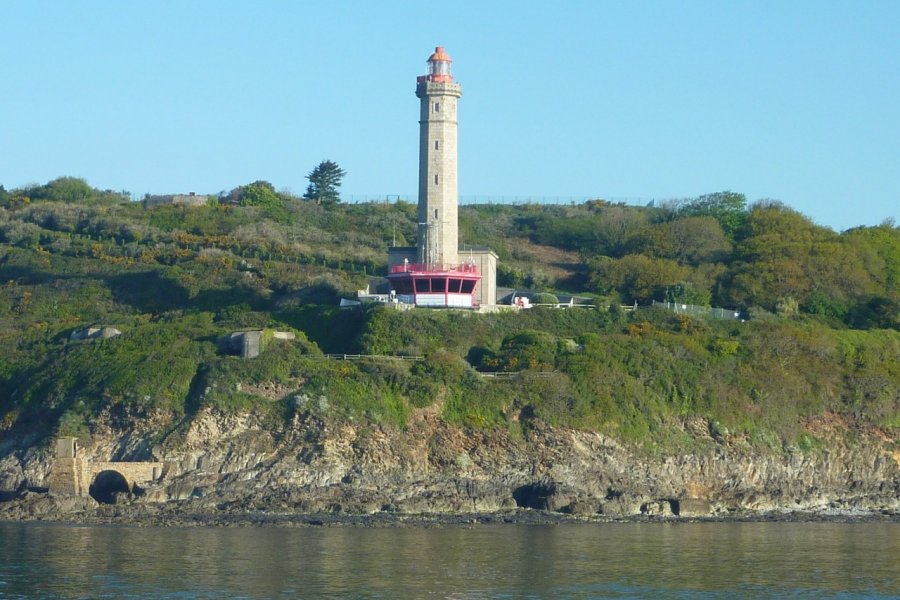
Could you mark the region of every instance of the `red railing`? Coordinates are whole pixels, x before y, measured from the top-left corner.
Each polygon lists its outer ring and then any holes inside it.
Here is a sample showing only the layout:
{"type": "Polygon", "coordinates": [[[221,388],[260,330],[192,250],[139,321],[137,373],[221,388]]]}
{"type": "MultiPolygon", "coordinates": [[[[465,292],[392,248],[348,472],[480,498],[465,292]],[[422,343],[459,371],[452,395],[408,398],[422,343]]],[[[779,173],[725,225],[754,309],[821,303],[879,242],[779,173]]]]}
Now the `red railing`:
{"type": "Polygon", "coordinates": [[[469,263],[454,265],[427,264],[417,263],[406,263],[404,264],[393,265],[389,267],[389,274],[410,273],[453,273],[477,275],[478,271],[476,265],[469,263]]]}

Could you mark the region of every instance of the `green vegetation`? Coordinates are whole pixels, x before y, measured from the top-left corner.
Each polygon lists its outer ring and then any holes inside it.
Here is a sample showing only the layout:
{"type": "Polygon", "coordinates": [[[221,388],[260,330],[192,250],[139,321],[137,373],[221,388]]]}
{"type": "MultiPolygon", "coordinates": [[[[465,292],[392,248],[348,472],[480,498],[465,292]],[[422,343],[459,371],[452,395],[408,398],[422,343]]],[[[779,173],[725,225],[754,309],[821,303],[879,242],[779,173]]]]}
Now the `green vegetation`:
{"type": "Polygon", "coordinates": [[[318,202],[334,203],[339,201],[339,189],[342,179],[346,173],[337,163],[329,160],[325,160],[318,164],[306,177],[310,182],[304,197],[309,200],[314,200],[318,202]]]}
{"type": "Polygon", "coordinates": [[[803,427],[808,419],[829,414],[857,427],[881,428],[895,438],[900,419],[900,230],[892,222],[836,233],[775,202],[747,206],[743,195],[726,192],[662,206],[630,207],[597,201],[575,206],[484,206],[460,208],[462,242],[492,246],[501,256],[501,283],[535,289],[535,303],[556,304],[560,293],[592,295],[596,309],[539,308],[513,313],[337,308],[337,300],[366,286],[368,276],[384,274],[389,242],[414,243],[416,211],[412,204],[309,202],[280,192],[263,180],[240,186],[204,207],[163,206],[147,209],[118,192],[96,190],[81,179],[66,177],[38,186],[0,192],[0,430],[89,433],[98,413],[119,410],[168,414],[172,424],[206,406],[266,410],[281,419],[301,410],[325,418],[379,423],[403,428],[413,410],[437,404],[445,421],[470,428],[506,428],[524,435],[537,422],[604,431],[648,448],[688,443],[678,424],[695,415],[707,418],[713,437],[727,433],[757,446],[814,451],[824,443],[803,427]],[[626,312],[620,305],[655,300],[734,307],[750,314],[749,322],[709,320],[650,309],[626,312]],[[228,354],[224,340],[231,332],[251,328],[265,330],[262,356],[247,361],[228,354]],[[104,339],[74,339],[72,334],[91,326],[115,326],[123,335],[104,339]],[[379,355],[383,357],[354,361],[326,359],[324,353],[379,355]],[[273,330],[293,331],[296,340],[273,340],[273,330]],[[386,358],[421,355],[420,362],[386,358]]]}

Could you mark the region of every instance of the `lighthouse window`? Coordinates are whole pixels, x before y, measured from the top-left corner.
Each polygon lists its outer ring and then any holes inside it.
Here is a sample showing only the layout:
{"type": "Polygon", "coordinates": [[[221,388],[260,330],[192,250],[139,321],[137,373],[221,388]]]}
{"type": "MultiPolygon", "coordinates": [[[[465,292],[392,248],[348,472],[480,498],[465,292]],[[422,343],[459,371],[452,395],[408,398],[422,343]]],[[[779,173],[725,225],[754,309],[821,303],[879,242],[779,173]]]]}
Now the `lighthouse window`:
{"type": "Polygon", "coordinates": [[[434,150],[439,150],[439,140],[435,140],[434,143],[434,150]]]}
{"type": "Polygon", "coordinates": [[[440,104],[439,102],[435,102],[434,105],[434,112],[440,112],[440,104]]]}
{"type": "Polygon", "coordinates": [[[429,287],[430,279],[415,279],[415,291],[419,293],[430,292],[430,285],[429,287]]]}
{"type": "Polygon", "coordinates": [[[434,176],[434,184],[437,185],[439,184],[439,177],[436,173],[434,176]]]}
{"type": "Polygon", "coordinates": [[[446,292],[446,279],[442,278],[432,278],[431,281],[431,292],[446,292]]]}
{"type": "Polygon", "coordinates": [[[462,283],[462,293],[472,293],[474,289],[476,281],[472,280],[464,280],[462,283]]]}
{"type": "Polygon", "coordinates": [[[462,281],[459,279],[449,279],[449,287],[448,291],[452,293],[459,293],[460,291],[462,281]]]}

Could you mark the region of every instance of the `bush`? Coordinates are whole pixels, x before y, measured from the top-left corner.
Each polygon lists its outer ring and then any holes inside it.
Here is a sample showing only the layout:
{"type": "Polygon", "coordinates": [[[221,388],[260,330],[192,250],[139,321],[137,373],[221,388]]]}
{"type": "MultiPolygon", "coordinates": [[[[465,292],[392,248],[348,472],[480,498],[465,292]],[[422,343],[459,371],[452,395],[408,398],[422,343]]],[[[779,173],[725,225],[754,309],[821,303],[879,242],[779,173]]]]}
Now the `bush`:
{"type": "Polygon", "coordinates": [[[486,360],[484,366],[492,370],[508,372],[514,371],[531,370],[549,371],[555,367],[556,359],[557,341],[552,335],[538,331],[528,330],[507,337],[502,341],[500,350],[497,355],[486,360]]]}
{"type": "Polygon", "coordinates": [[[38,226],[32,223],[17,221],[10,221],[5,223],[0,224],[0,241],[23,248],[36,248],[39,244],[42,238],[43,230],[38,226]]]}
{"type": "Polygon", "coordinates": [[[531,300],[533,304],[549,304],[554,305],[559,304],[559,299],[555,295],[548,293],[538,293],[534,294],[531,300]]]}

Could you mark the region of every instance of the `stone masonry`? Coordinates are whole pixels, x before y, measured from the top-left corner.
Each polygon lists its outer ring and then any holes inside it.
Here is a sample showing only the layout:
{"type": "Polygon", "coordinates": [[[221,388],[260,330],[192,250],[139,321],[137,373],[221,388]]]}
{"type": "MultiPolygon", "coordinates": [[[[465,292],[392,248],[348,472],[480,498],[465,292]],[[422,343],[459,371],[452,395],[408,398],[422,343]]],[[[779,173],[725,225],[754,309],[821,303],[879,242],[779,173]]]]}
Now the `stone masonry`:
{"type": "Polygon", "coordinates": [[[50,493],[62,495],[87,496],[94,479],[101,473],[108,471],[117,472],[126,480],[129,490],[133,490],[136,484],[152,482],[161,478],[164,472],[164,464],[160,462],[97,462],[78,455],[77,440],[73,437],[62,437],[57,440],[56,457],[47,482],[50,493]]]}
{"type": "Polygon", "coordinates": [[[419,198],[418,207],[418,247],[420,263],[439,265],[457,265],[458,236],[457,129],[457,102],[462,94],[460,85],[452,80],[450,73],[450,59],[439,46],[428,62],[429,74],[418,79],[416,94],[420,99],[419,198]]]}

